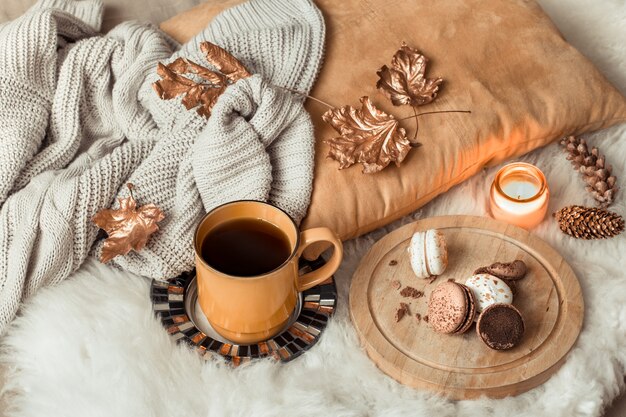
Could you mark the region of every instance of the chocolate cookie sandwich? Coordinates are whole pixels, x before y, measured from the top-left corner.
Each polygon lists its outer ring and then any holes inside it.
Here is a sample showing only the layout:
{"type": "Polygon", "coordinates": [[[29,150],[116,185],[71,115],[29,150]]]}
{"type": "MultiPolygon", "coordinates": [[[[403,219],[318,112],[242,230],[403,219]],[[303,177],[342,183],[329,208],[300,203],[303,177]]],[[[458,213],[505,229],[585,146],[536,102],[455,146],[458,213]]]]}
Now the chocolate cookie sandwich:
{"type": "Polygon", "coordinates": [[[478,319],[476,328],[479,336],[488,347],[495,350],[503,350],[510,349],[518,345],[522,339],[525,330],[525,326],[523,318],[519,310],[510,304],[493,304],[486,308],[481,314],[478,319]]]}
{"type": "Polygon", "coordinates": [[[438,285],[431,294],[428,306],[428,312],[429,322],[434,331],[441,333],[448,333],[460,334],[465,332],[472,326],[476,313],[476,301],[472,292],[469,288],[462,284],[452,281],[448,281],[438,285]]]}

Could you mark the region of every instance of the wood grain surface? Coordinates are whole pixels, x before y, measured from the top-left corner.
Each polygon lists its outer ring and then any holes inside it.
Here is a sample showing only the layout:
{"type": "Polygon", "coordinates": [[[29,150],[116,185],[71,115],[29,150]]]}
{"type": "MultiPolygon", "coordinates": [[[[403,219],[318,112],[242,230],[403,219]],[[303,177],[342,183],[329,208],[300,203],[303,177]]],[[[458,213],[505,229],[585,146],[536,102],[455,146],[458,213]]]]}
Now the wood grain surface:
{"type": "Polygon", "coordinates": [[[426,388],[454,399],[468,399],[485,395],[496,398],[519,394],[544,382],[556,371],[575,342],[582,326],[584,305],[579,283],[570,266],[546,243],[522,229],[487,218],[468,216],[446,216],[421,220],[396,230],[377,242],[363,259],[353,277],[350,292],[351,316],[368,354],[378,367],[401,383],[418,388],[426,388]],[[426,316],[428,295],[439,283],[451,279],[464,283],[476,268],[500,261],[509,261],[523,259],[530,271],[517,285],[514,304],[523,314],[527,326],[521,345],[507,351],[490,350],[478,337],[474,326],[464,335],[436,334],[424,320],[418,320],[415,315],[426,316]],[[432,228],[439,229],[444,233],[448,245],[449,267],[435,282],[416,278],[411,269],[407,249],[411,237],[415,232],[432,228]],[[424,297],[414,299],[402,297],[392,284],[395,280],[424,292],[424,297]],[[395,314],[400,302],[410,303],[411,315],[396,323],[395,314]]]}

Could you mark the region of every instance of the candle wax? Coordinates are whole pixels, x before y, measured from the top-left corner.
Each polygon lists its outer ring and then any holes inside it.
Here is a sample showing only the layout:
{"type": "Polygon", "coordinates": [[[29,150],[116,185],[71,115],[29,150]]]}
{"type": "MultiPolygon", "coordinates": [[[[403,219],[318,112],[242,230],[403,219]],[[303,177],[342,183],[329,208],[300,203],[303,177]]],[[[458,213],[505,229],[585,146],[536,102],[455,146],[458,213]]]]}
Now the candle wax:
{"type": "Polygon", "coordinates": [[[538,185],[530,182],[519,180],[512,180],[502,186],[502,191],[507,195],[512,198],[519,200],[528,199],[534,196],[538,193],[539,189],[538,185]]]}

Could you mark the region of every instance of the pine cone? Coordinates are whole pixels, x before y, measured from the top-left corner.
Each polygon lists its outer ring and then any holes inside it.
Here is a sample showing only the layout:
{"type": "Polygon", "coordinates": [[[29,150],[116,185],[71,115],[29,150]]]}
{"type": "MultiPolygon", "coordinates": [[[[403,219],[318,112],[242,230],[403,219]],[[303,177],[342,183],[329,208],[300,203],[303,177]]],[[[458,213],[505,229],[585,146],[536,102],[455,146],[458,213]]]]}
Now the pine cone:
{"type": "Polygon", "coordinates": [[[600,207],[606,207],[612,203],[618,190],[616,183],[616,177],[612,175],[612,169],[611,165],[606,165],[604,155],[600,155],[598,149],[594,146],[590,152],[585,141],[586,140],[572,136],[570,136],[562,139],[560,143],[568,154],[566,159],[570,160],[575,169],[582,174],[587,185],[586,190],[591,193],[600,207]]]}
{"type": "Polygon", "coordinates": [[[590,239],[602,239],[612,237],[621,233],[624,229],[624,221],[621,216],[613,212],[607,210],[596,208],[589,208],[576,205],[565,207],[553,214],[563,232],[575,238],[590,239]]]}

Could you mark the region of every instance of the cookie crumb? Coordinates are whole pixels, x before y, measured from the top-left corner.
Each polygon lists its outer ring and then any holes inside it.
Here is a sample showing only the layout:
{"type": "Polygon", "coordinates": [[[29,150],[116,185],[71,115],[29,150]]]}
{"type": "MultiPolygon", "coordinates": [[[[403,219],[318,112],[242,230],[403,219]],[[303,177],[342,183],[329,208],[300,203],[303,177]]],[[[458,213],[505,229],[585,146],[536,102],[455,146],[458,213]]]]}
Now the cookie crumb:
{"type": "Polygon", "coordinates": [[[396,289],[396,290],[401,288],[401,284],[399,280],[394,280],[390,282],[392,283],[391,284],[392,288],[396,289]]]}
{"type": "Polygon", "coordinates": [[[446,281],[450,282],[454,282],[456,281],[452,278],[450,278],[446,281]]]}
{"type": "Polygon", "coordinates": [[[404,309],[406,313],[410,315],[409,305],[407,303],[401,302],[400,304],[400,308],[404,309]]]}
{"type": "Polygon", "coordinates": [[[424,296],[424,292],[409,286],[407,286],[401,290],[400,295],[404,297],[408,297],[416,299],[421,297],[424,296]]]}
{"type": "Polygon", "coordinates": [[[416,318],[418,322],[420,322],[422,318],[421,315],[422,314],[416,313],[415,315],[415,319],[416,318]]]}
{"type": "Polygon", "coordinates": [[[388,265],[390,266],[394,266],[398,264],[397,260],[391,260],[388,265]]]}
{"type": "Polygon", "coordinates": [[[401,302],[399,307],[396,312],[395,318],[396,322],[398,322],[403,319],[405,315],[409,314],[410,316],[410,312],[408,304],[404,303],[401,302]]]}
{"type": "Polygon", "coordinates": [[[426,314],[423,318],[423,319],[427,324],[429,321],[428,314],[427,316],[426,314]]]}

